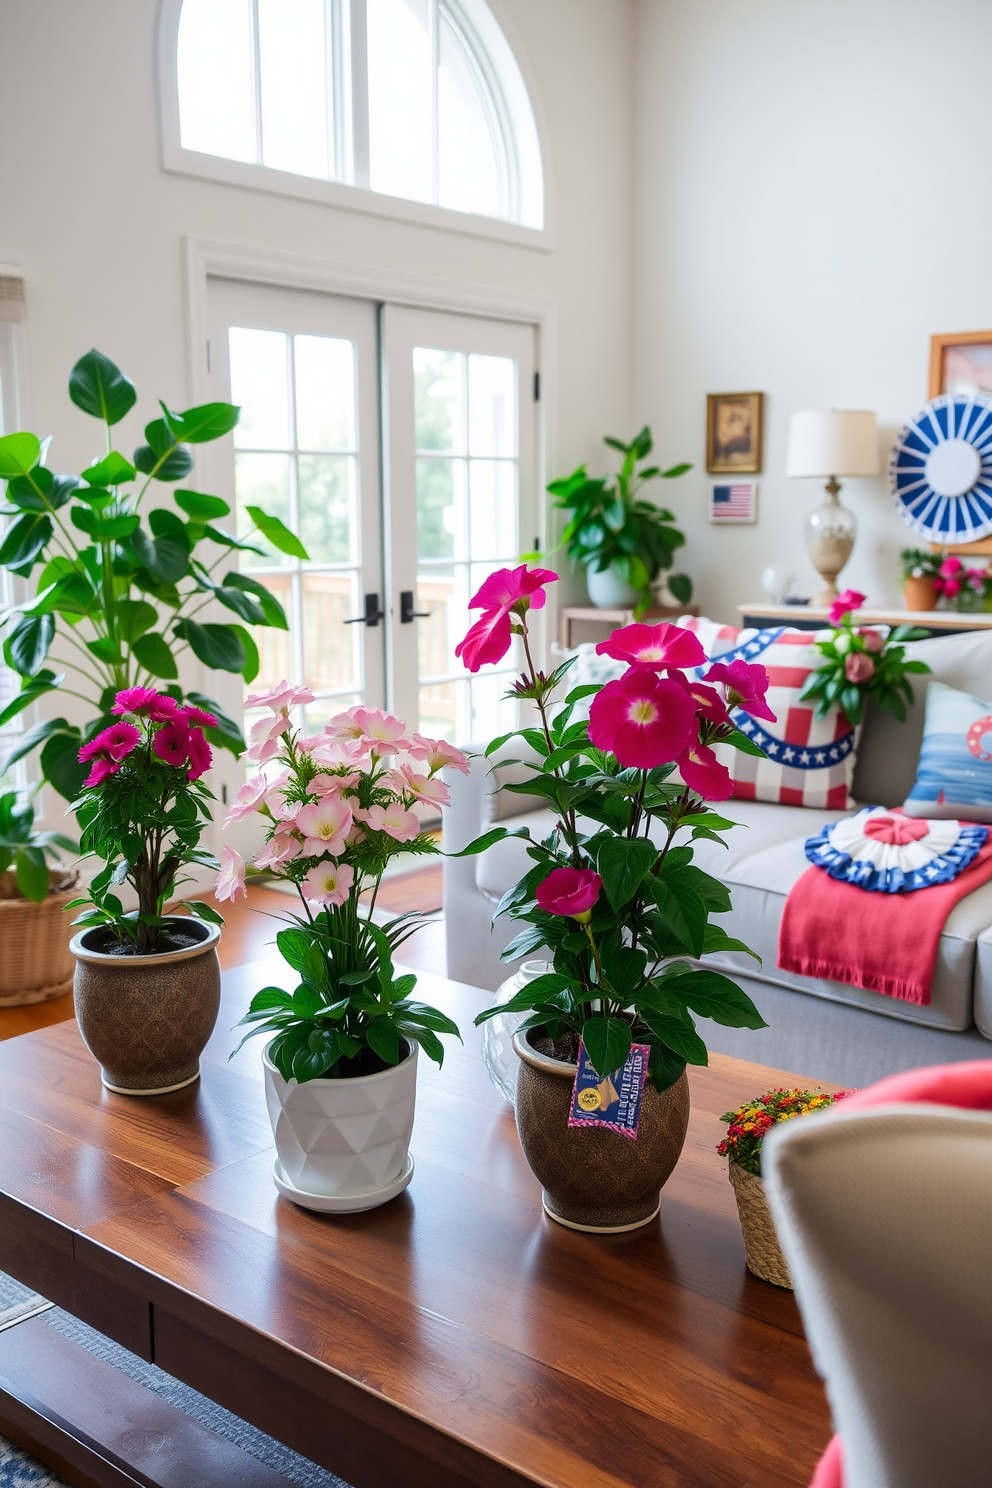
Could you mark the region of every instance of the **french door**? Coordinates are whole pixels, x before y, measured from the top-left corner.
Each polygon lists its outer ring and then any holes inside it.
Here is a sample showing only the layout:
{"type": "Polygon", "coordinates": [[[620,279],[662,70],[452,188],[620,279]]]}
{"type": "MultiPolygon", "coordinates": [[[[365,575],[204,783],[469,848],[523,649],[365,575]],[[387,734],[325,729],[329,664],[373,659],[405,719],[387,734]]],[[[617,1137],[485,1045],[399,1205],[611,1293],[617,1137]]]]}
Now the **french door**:
{"type": "Polygon", "coordinates": [[[281,679],[302,680],[316,695],[301,721],[310,733],[354,701],[391,708],[413,728],[463,744],[511,726],[515,706],[501,699],[517,660],[513,651],[500,669],[471,679],[453,653],[470,620],[467,602],[489,571],[517,562],[535,536],[534,331],[528,326],[212,278],[209,282],[209,355],[211,396],[239,403],[244,411],[232,439],[204,447],[201,480],[232,503],[242,537],[252,528],[247,509],[256,505],[278,516],[301,540],[308,558],[242,552],[239,564],[268,587],[286,609],[290,630],[259,629],[260,673],[247,691],[263,691],[281,679]]]}

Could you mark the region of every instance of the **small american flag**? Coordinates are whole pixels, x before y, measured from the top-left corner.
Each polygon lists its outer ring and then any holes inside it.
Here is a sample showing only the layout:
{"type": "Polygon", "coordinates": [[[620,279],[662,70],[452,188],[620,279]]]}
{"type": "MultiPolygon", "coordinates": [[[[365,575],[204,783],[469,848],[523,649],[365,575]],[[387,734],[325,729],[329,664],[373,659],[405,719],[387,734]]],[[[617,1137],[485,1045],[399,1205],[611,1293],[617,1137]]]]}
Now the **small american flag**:
{"type": "Polygon", "coordinates": [[[738,483],[714,485],[711,490],[710,520],[714,522],[753,522],[756,517],[756,501],[757,485],[754,481],[738,483]]]}

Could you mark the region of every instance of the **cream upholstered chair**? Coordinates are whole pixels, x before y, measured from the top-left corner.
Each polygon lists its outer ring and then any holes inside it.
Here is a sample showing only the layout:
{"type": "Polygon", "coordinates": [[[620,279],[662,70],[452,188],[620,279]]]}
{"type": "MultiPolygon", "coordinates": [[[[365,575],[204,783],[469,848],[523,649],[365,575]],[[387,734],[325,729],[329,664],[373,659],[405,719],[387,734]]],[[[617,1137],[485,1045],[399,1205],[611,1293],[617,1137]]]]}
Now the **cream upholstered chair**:
{"type": "Polygon", "coordinates": [[[763,1174],[816,1366],[824,1378],[838,1434],[816,1472],[815,1488],[984,1488],[992,1482],[992,1060],[912,1071],[880,1082],[822,1116],[783,1124],[770,1133],[764,1145],[763,1174]]]}

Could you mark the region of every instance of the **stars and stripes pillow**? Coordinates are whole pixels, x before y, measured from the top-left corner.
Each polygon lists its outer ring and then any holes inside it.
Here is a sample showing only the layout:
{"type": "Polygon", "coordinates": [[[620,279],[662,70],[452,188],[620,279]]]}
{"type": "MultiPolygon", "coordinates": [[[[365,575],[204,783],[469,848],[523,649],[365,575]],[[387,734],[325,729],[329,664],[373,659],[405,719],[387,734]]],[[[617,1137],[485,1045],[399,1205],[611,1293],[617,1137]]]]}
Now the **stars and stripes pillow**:
{"type": "MultiPolygon", "coordinates": [[[[685,617],[677,623],[696,632],[709,657],[729,662],[737,658],[764,666],[769,674],[768,704],[777,722],[753,718],[741,709],[734,710],[734,722],[766,752],[766,760],[718,745],[718,757],[731,771],[734,798],[831,810],[845,809],[854,803],[849,793],[855,765],[856,733],[841,710],[834,708],[822,719],[816,718],[812,703],[800,701],[800,694],[808,676],[822,660],[813,643],[815,633],[780,627],[740,631],[708,620],[685,617]]],[[[708,667],[700,667],[696,673],[702,677],[708,667]]]]}

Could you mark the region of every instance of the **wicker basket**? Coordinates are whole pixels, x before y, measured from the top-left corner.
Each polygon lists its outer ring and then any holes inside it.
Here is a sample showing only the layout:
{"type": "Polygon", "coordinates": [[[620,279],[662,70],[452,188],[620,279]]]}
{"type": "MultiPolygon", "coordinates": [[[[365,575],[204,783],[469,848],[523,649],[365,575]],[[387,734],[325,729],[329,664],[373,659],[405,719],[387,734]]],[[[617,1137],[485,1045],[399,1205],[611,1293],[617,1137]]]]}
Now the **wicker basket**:
{"type": "Polygon", "coordinates": [[[0,873],[0,1008],[39,1003],[68,993],[73,986],[74,960],[68,948],[73,932],[71,917],[63,911],[75,894],[74,887],[78,875],[53,875],[53,885],[60,891],[51,893],[40,905],[20,895],[13,873],[0,873]]]}
{"type": "Polygon", "coordinates": [[[761,1177],[754,1174],[730,1160],[728,1167],[730,1180],[734,1189],[744,1241],[746,1262],[749,1270],[758,1277],[781,1287],[792,1289],[791,1277],[780,1247],[772,1216],[768,1206],[761,1177]]]}

